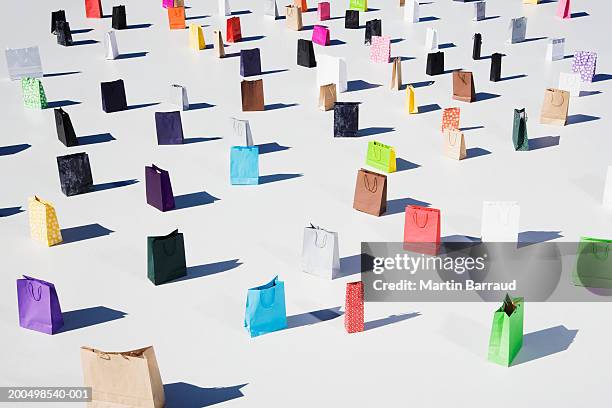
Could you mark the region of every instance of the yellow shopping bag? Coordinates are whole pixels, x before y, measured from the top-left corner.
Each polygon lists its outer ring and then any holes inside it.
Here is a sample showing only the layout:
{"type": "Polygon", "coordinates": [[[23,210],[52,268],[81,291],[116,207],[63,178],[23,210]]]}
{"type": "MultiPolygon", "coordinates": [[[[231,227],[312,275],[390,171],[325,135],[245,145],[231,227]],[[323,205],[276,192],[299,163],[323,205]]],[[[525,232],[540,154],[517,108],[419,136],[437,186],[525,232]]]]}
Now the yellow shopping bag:
{"type": "Polygon", "coordinates": [[[197,51],[205,49],[206,46],[204,36],[201,25],[191,24],[189,27],[189,46],[193,49],[197,51]]]}
{"type": "Polygon", "coordinates": [[[523,0],[523,3],[526,4],[539,4],[539,1],[541,0],[523,0]]]}
{"type": "Polygon", "coordinates": [[[30,231],[32,239],[40,241],[44,243],[48,246],[52,246],[62,242],[62,238],[60,229],[55,210],[52,204],[35,196],[28,199],[28,208],[30,231]]]}
{"type": "Polygon", "coordinates": [[[407,109],[407,110],[409,114],[419,113],[418,112],[418,108],[416,105],[414,88],[410,85],[406,87],[407,109]]]}

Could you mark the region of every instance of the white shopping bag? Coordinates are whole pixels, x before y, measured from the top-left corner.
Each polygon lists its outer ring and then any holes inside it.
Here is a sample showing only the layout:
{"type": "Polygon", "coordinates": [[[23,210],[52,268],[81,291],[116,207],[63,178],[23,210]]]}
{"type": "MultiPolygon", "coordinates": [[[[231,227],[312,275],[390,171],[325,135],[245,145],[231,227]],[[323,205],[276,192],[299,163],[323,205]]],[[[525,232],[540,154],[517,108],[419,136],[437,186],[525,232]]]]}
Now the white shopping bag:
{"type": "Polygon", "coordinates": [[[251,130],[250,125],[248,120],[242,120],[235,118],[231,118],[232,122],[233,129],[233,133],[230,142],[232,146],[253,146],[254,144],[251,130]]]}
{"type": "Polygon", "coordinates": [[[547,54],[546,59],[549,61],[553,61],[560,60],[564,59],[565,49],[565,38],[554,38],[549,40],[547,48],[547,54]]]}
{"type": "Polygon", "coordinates": [[[172,84],[170,88],[171,88],[171,93],[170,102],[175,105],[179,106],[183,111],[189,110],[189,102],[188,97],[187,90],[185,86],[176,84],[172,84]]]}
{"type": "Polygon", "coordinates": [[[11,80],[16,80],[24,77],[39,78],[43,78],[43,70],[38,46],[33,46],[33,47],[13,49],[6,49],[5,52],[8,73],[11,80]]]}
{"type": "Polygon", "coordinates": [[[425,50],[429,53],[438,51],[438,33],[436,29],[428,27],[427,29],[425,46],[425,50]]]}
{"type": "Polygon", "coordinates": [[[480,21],[485,19],[486,11],[486,2],[484,1],[479,1],[474,3],[474,14],[473,21],[480,21]]]}
{"type": "Polygon", "coordinates": [[[219,15],[222,16],[230,16],[231,14],[231,9],[230,5],[229,0],[219,0],[219,15]]]}
{"type": "Polygon", "coordinates": [[[274,19],[277,19],[279,16],[277,4],[276,0],[264,0],[264,16],[274,19]]]}
{"type": "Polygon", "coordinates": [[[481,238],[483,242],[518,242],[519,226],[520,208],[517,202],[498,202],[484,201],[483,205],[481,238]]]}
{"type": "Polygon", "coordinates": [[[327,55],[317,55],[317,84],[319,88],[324,85],[335,83],[337,86],[337,90],[339,93],[346,92],[348,87],[347,78],[347,67],[344,59],[327,55]]]}
{"type": "Polygon", "coordinates": [[[340,275],[340,267],[338,243],[338,234],[315,226],[311,225],[304,229],[304,233],[302,257],[302,267],[304,272],[325,278],[334,279],[340,275]]]}
{"type": "Polygon", "coordinates": [[[110,31],[105,34],[104,44],[105,50],[105,58],[108,60],[113,60],[117,58],[119,54],[118,49],[115,33],[115,31],[110,31]]]}
{"type": "Polygon", "coordinates": [[[612,209],[612,166],[609,166],[607,171],[607,175],[604,190],[603,199],[603,203],[604,207],[608,209],[612,209]]]}
{"type": "Polygon", "coordinates": [[[558,89],[564,90],[570,93],[570,97],[579,97],[581,89],[582,84],[581,77],[579,73],[565,73],[561,72],[559,75],[559,82],[558,89]]]}
{"type": "Polygon", "coordinates": [[[522,17],[518,18],[512,18],[509,27],[509,37],[508,42],[512,44],[519,43],[524,41],[526,37],[527,19],[526,17],[522,17]]]}
{"type": "Polygon", "coordinates": [[[414,0],[414,1],[410,2],[404,6],[404,20],[413,23],[418,23],[420,20],[420,16],[419,9],[420,5],[418,1],[414,0]]]}

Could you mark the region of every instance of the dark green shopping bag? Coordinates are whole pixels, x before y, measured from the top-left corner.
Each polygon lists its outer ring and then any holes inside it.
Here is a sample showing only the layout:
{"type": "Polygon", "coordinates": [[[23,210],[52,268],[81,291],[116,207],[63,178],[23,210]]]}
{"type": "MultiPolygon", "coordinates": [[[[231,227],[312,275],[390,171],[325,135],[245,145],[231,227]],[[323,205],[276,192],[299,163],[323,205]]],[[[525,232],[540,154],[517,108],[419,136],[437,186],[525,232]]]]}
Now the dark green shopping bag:
{"type": "Polygon", "coordinates": [[[162,236],[147,237],[148,265],[148,279],[156,285],[168,282],[187,275],[183,234],[176,230],[168,235],[162,236]]]}
{"type": "Polygon", "coordinates": [[[504,303],[494,314],[488,352],[488,360],[501,365],[510,366],[512,362],[522,347],[523,339],[523,321],[524,305],[523,298],[516,298],[510,299],[507,294],[504,303]]]}
{"type": "Polygon", "coordinates": [[[527,127],[527,117],[525,109],[514,109],[513,131],[512,138],[514,147],[516,151],[529,151],[529,145],[527,127]]]}
{"type": "Polygon", "coordinates": [[[608,240],[586,237],[581,237],[577,252],[576,264],[572,274],[572,280],[575,285],[587,287],[612,289],[612,256],[608,256],[612,244],[612,240],[608,240]]]}

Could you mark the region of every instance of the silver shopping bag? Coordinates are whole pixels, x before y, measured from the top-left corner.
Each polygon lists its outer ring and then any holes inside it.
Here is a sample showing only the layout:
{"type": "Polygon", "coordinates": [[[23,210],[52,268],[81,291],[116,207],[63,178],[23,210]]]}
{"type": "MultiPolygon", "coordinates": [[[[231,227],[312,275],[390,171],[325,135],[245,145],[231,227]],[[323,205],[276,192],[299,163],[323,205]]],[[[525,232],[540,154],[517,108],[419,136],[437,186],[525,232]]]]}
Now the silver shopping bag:
{"type": "Polygon", "coordinates": [[[25,77],[38,78],[43,78],[43,70],[38,46],[33,46],[33,47],[10,49],[6,49],[5,52],[8,73],[11,80],[17,80],[25,77]]]}
{"type": "Polygon", "coordinates": [[[233,132],[231,140],[231,146],[254,146],[250,125],[248,120],[242,120],[235,118],[231,118],[232,122],[233,132]]]}
{"type": "Polygon", "coordinates": [[[105,50],[105,59],[109,60],[113,60],[117,58],[119,54],[118,49],[116,37],[114,31],[110,31],[105,34],[104,44],[105,50]]]}
{"type": "Polygon", "coordinates": [[[279,17],[278,9],[276,0],[264,0],[263,10],[264,12],[264,16],[269,18],[276,19],[279,17]]]}
{"type": "Polygon", "coordinates": [[[171,87],[170,103],[179,107],[184,111],[188,111],[190,106],[187,93],[187,90],[185,86],[177,84],[172,84],[171,87]]]}
{"type": "Polygon", "coordinates": [[[328,231],[312,224],[304,229],[303,247],[302,256],[302,267],[304,272],[326,278],[334,279],[340,276],[340,267],[338,243],[338,236],[337,232],[328,231]]]}
{"type": "Polygon", "coordinates": [[[519,43],[524,41],[526,37],[527,19],[526,17],[522,17],[518,18],[512,18],[509,27],[510,37],[508,41],[512,44],[519,43]]]}

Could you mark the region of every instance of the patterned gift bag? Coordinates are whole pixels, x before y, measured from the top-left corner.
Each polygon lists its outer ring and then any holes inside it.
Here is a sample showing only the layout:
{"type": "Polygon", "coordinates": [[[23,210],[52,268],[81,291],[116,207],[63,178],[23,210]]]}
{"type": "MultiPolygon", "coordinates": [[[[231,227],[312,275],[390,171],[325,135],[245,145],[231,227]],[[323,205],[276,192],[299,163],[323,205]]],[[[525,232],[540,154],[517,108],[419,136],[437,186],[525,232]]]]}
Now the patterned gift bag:
{"type": "Polygon", "coordinates": [[[28,198],[28,208],[30,231],[31,238],[44,243],[48,246],[52,246],[62,242],[62,237],[60,227],[57,219],[56,212],[53,206],[50,202],[43,200],[36,196],[28,198]]]}
{"type": "Polygon", "coordinates": [[[351,282],[346,284],[345,309],[345,328],[348,333],[364,332],[364,317],[363,284],[360,280],[356,282],[351,282]]]}
{"type": "Polygon", "coordinates": [[[592,82],[596,72],[597,53],[593,52],[583,51],[577,51],[574,56],[572,67],[572,72],[580,74],[582,81],[590,83],[592,82]]]}
{"type": "Polygon", "coordinates": [[[390,37],[386,36],[373,36],[370,51],[370,57],[371,61],[378,63],[390,63],[390,47],[391,49],[390,37]]]}
{"type": "Polygon", "coordinates": [[[22,90],[23,94],[23,100],[24,106],[28,108],[39,109],[43,109],[47,108],[47,100],[42,83],[39,78],[34,78],[26,77],[21,79],[22,90]]]}
{"type": "Polygon", "coordinates": [[[446,129],[459,129],[460,117],[460,108],[456,107],[451,108],[445,108],[443,112],[441,130],[443,131],[446,129]]]}

